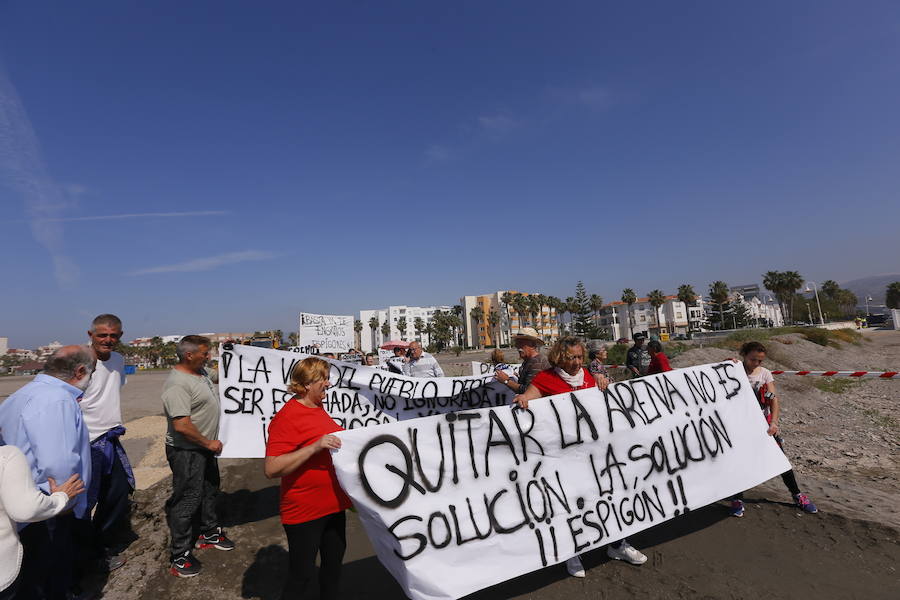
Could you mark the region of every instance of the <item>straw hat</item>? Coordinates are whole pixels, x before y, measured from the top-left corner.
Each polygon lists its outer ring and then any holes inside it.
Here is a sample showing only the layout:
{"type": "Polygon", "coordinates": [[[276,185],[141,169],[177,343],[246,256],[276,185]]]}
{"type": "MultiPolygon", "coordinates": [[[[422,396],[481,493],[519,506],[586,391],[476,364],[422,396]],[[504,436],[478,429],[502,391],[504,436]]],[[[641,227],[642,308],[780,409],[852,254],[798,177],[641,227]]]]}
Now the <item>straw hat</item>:
{"type": "Polygon", "coordinates": [[[538,332],[534,328],[530,327],[520,328],[519,332],[513,336],[513,340],[525,340],[534,342],[540,345],[544,345],[544,342],[539,336],[538,332]]]}

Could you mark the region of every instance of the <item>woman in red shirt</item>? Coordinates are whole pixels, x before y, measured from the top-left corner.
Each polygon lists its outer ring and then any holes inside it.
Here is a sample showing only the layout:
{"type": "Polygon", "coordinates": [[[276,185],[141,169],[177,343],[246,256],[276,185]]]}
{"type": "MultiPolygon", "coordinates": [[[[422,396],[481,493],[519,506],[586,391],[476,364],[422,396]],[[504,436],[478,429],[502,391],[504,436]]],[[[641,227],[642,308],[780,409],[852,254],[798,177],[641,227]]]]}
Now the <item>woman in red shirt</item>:
{"type": "Polygon", "coordinates": [[[328,450],[341,447],[340,438],[330,434],[342,430],[321,406],[329,384],[329,362],[313,357],[309,357],[296,364],[291,373],[291,382],[288,389],[295,394],[278,412],[269,425],[264,472],[268,478],[280,477],[280,512],[289,547],[289,574],[282,596],[284,600],[304,598],[313,595],[308,589],[315,567],[316,556],[320,553],[321,563],[319,574],[320,599],[329,600],[338,598],[342,561],[346,545],[346,523],[344,510],[351,506],[351,502],[339,485],[328,450]]]}
{"type": "MultiPolygon", "coordinates": [[[[537,374],[524,393],[515,397],[514,402],[523,409],[527,408],[529,400],[534,400],[541,397],[590,388],[599,384],[584,366],[585,356],[585,346],[578,337],[566,337],[558,340],[548,353],[548,360],[553,367],[537,374]]],[[[624,560],[632,564],[639,565],[647,561],[647,557],[632,546],[624,538],[607,546],[608,557],[618,560],[624,560]]],[[[585,571],[578,555],[566,560],[566,569],[571,576],[581,578],[585,577],[585,571]]]]}
{"type": "Polygon", "coordinates": [[[667,355],[663,351],[661,343],[657,340],[653,340],[648,343],[647,349],[650,355],[651,359],[647,374],[650,375],[671,371],[672,369],[669,363],[667,355]]]}

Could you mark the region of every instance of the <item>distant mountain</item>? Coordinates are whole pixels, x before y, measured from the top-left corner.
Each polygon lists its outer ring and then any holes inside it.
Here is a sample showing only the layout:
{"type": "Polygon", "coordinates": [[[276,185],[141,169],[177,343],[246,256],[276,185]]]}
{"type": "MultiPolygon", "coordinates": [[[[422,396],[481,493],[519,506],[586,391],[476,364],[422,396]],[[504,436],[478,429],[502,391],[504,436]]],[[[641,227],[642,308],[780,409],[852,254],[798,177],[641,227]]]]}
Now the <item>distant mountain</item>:
{"type": "Polygon", "coordinates": [[[885,300],[886,288],[888,284],[896,281],[900,281],[900,274],[887,274],[867,277],[839,283],[841,287],[852,291],[858,298],[859,302],[859,306],[864,306],[866,295],[870,296],[873,300],[869,302],[870,307],[873,305],[881,305],[885,304],[885,300]]]}

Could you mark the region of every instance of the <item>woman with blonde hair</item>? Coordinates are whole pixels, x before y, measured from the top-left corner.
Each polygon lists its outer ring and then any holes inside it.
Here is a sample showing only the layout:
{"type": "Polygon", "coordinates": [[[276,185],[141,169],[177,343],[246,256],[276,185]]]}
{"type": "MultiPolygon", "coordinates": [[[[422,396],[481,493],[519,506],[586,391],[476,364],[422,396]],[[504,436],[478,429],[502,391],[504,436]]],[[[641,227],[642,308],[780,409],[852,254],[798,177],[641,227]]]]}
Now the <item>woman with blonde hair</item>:
{"type": "Polygon", "coordinates": [[[282,594],[284,600],[316,596],[309,589],[315,566],[316,555],[320,556],[319,584],[321,600],[331,600],[339,597],[341,567],[346,544],[346,521],[344,512],[352,503],[339,485],[328,450],[340,448],[340,439],[332,434],[342,430],[322,407],[329,385],[330,364],[316,357],[309,357],[296,364],[292,370],[289,389],[294,395],[279,411],[269,424],[265,463],[265,473],[268,478],[280,477],[280,512],[289,547],[289,575],[282,594]]]}
{"type": "MultiPolygon", "coordinates": [[[[551,367],[537,374],[524,393],[516,396],[513,401],[522,408],[528,408],[528,402],[542,397],[584,389],[588,389],[600,385],[584,365],[586,351],[583,343],[578,337],[565,337],[559,339],[550,350],[548,357],[551,367]]],[[[647,557],[628,543],[625,538],[609,545],[606,550],[609,557],[618,560],[624,560],[632,564],[639,565],[647,561],[647,557]]],[[[585,577],[585,571],[578,555],[566,560],[566,569],[571,576],[581,578],[585,577]]]]}

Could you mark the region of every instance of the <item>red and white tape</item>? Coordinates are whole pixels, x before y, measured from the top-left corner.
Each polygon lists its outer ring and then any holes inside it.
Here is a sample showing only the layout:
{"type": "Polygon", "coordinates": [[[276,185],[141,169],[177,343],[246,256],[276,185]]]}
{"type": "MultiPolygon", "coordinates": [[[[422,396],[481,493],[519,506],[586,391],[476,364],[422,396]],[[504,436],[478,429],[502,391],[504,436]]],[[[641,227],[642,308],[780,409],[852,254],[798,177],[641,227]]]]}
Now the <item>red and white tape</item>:
{"type": "Polygon", "coordinates": [[[900,379],[900,372],[892,371],[881,372],[873,371],[795,371],[771,370],[772,375],[790,375],[820,377],[835,377],[858,378],[871,378],[890,379],[895,378],[900,379]]]}

